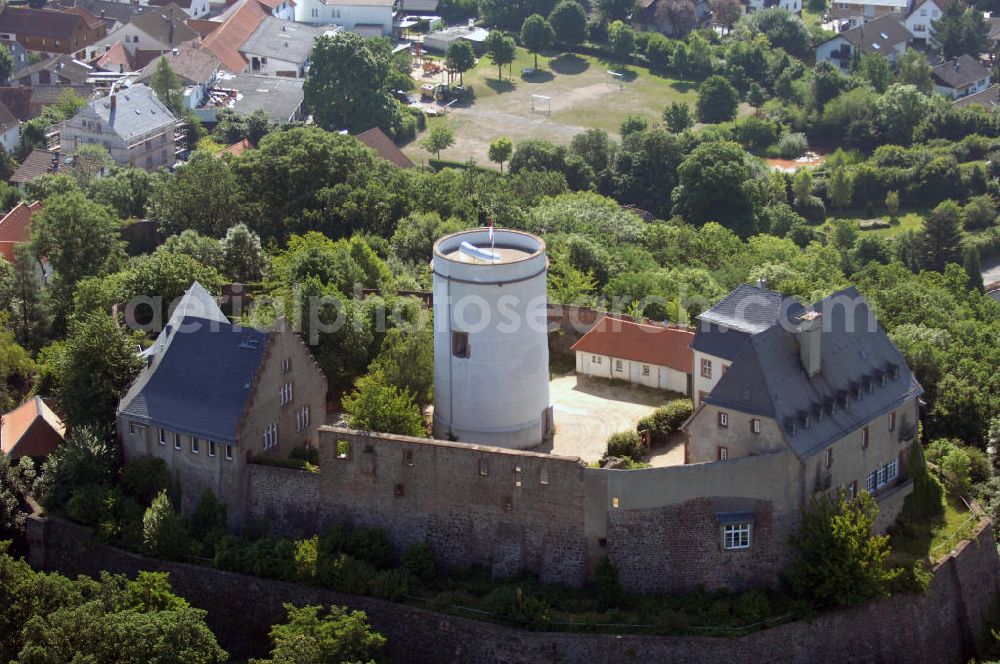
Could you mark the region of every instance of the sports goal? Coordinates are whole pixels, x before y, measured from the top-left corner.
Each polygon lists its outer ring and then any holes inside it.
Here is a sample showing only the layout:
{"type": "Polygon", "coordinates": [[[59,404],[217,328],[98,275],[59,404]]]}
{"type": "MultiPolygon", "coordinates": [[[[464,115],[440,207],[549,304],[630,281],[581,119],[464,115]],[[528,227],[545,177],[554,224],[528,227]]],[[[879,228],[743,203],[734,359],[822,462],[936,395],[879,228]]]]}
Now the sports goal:
{"type": "Polygon", "coordinates": [[[551,112],[551,97],[547,96],[533,94],[531,97],[531,109],[532,113],[544,113],[550,116],[551,112]]]}
{"type": "Polygon", "coordinates": [[[606,82],[607,88],[616,84],[621,92],[624,88],[625,76],[623,72],[608,70],[606,82]]]}

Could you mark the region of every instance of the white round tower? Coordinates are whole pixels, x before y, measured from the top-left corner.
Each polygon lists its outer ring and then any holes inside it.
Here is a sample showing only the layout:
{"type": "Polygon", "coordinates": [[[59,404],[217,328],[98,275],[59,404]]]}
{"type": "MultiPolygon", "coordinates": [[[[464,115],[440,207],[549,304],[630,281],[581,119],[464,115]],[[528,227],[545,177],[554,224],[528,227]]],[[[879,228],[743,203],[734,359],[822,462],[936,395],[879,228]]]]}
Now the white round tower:
{"type": "Polygon", "coordinates": [[[432,262],[433,286],[435,381],[434,436],[438,438],[522,449],[538,446],[550,435],[552,418],[549,401],[546,290],[547,260],[544,241],[534,235],[514,230],[496,229],[491,243],[490,229],[480,228],[448,235],[435,242],[432,262]]]}

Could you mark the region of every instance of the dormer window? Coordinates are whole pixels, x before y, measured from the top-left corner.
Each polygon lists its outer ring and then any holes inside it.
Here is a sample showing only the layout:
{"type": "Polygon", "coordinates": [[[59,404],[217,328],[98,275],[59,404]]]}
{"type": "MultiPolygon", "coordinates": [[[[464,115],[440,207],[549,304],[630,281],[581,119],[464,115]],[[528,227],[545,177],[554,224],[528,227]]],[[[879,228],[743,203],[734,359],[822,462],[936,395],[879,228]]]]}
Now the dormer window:
{"type": "Polygon", "coordinates": [[[803,424],[804,428],[810,428],[811,420],[810,416],[811,415],[807,414],[803,416],[803,424]]]}

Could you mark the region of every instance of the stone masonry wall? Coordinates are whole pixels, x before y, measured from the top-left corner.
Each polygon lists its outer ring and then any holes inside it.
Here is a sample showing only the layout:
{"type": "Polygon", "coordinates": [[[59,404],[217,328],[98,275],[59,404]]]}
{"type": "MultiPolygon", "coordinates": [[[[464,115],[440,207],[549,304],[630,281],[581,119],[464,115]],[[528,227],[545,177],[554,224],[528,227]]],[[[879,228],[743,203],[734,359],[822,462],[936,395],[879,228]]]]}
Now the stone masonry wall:
{"type": "Polygon", "coordinates": [[[134,576],[140,570],[168,571],[174,590],[208,613],[208,623],[223,645],[236,659],[265,655],[269,648],[267,635],[270,625],[284,620],[282,603],[344,605],[367,612],[371,624],[388,639],[387,654],[395,662],[490,664],[659,661],[692,664],[763,664],[780,662],[784,664],[910,664],[914,662],[959,663],[973,657],[975,639],[984,631],[984,615],[995,603],[1000,564],[990,522],[984,519],[972,541],[961,544],[937,567],[927,595],[899,595],[851,609],[821,613],[811,621],[789,623],[740,638],[672,637],[563,633],[536,633],[323,589],[256,578],[203,567],[144,558],[95,542],[89,529],[59,520],[34,517],[28,520],[29,559],[37,569],[93,575],[105,570],[134,576]]]}

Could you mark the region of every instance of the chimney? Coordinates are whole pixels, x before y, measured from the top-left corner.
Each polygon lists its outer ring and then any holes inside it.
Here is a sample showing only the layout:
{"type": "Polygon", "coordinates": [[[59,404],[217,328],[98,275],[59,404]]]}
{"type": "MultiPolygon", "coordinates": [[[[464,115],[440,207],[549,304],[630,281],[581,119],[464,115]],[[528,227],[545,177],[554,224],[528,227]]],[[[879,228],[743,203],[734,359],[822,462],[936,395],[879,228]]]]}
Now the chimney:
{"type": "Polygon", "coordinates": [[[813,377],[821,371],[821,313],[816,311],[806,311],[799,319],[799,324],[796,330],[799,346],[801,363],[808,377],[813,377]]]}

